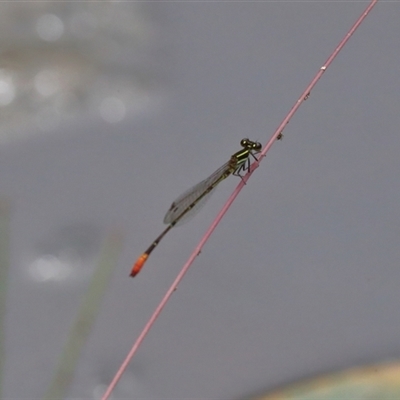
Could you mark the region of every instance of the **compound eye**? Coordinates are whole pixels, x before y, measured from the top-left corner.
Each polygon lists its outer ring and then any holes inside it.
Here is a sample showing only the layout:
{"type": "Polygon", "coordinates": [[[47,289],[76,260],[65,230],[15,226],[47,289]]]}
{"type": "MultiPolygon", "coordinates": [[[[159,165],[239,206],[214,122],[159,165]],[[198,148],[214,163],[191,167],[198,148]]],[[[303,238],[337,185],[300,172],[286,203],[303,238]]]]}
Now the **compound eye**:
{"type": "Polygon", "coordinates": [[[257,150],[261,150],[262,146],[261,143],[257,142],[254,142],[252,147],[254,148],[252,149],[259,151],[257,150]]]}
{"type": "Polygon", "coordinates": [[[248,145],[248,141],[250,141],[246,138],[244,139],[242,139],[241,142],[240,141],[242,147],[247,147],[248,145]]]}

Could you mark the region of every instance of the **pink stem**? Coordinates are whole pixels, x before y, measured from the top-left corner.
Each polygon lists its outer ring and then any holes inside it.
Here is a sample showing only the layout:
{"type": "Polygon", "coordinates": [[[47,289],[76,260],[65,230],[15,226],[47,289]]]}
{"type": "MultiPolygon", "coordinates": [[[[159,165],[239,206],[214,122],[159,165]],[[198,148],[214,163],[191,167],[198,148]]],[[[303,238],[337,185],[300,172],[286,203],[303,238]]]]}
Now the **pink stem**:
{"type": "Polygon", "coordinates": [[[149,331],[153,324],[173,293],[196,257],[200,254],[202,248],[220,221],[248,180],[261,161],[273,144],[278,136],[284,129],[303,101],[307,99],[311,91],[337,55],[368,14],[376,4],[378,0],[372,0],[368,6],[324,64],[300,97],[274,133],[260,154],[259,161],[252,164],[250,171],[245,175],[226,202],[209,228],[181,270],[171,286],[147,323],[124,361],[104,394],[101,400],[107,400],[124,372],[141,343],[149,331]]]}

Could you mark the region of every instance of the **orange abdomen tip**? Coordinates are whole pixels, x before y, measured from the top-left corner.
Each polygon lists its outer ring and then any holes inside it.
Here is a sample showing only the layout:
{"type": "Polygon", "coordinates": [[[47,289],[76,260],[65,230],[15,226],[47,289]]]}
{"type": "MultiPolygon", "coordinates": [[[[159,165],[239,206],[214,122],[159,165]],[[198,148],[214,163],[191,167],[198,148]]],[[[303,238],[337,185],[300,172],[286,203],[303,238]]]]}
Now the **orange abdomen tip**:
{"type": "Polygon", "coordinates": [[[144,253],[138,258],[131,271],[130,275],[131,277],[135,277],[140,271],[142,268],[148,257],[148,254],[144,253]]]}

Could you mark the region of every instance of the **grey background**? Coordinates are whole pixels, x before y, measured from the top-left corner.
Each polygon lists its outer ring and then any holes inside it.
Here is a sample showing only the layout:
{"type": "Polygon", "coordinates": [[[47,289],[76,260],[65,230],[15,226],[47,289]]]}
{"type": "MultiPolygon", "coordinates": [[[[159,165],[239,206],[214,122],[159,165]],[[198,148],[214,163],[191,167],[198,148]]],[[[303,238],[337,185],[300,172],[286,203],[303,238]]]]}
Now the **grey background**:
{"type": "MultiPolygon", "coordinates": [[[[286,128],[282,143],[277,141],[209,241],[138,352],[114,394],[116,398],[171,399],[196,398],[223,399],[236,398],[316,374],[358,364],[383,360],[399,356],[400,304],[399,284],[400,228],[399,195],[400,180],[399,43],[400,31],[398,2],[379,2],[286,128]]],[[[115,226],[125,233],[125,244],[95,328],[82,354],[69,398],[91,398],[96,385],[108,384],[161,297],[237,182],[233,177],[224,182],[199,215],[189,223],[170,232],[148,261],[145,269],[134,281],[128,277],[131,264],[163,229],[162,217],[175,197],[219,167],[237,149],[243,136],[265,143],[334,48],[365,8],[368,2],[241,2],[169,2],[148,4],[162,32],[156,69],[166,85],[167,102],[159,112],[113,125],[99,120],[86,120],[63,127],[56,135],[46,134],[0,147],[0,195],[12,200],[12,263],[7,302],[5,398],[40,398],[49,383],[70,326],[88,282],[91,269],[81,280],[63,283],[34,283],[25,272],[33,254],[40,253],[53,238],[74,237],[76,232],[90,232],[84,246],[88,260],[95,258],[102,238],[115,226]]]]}

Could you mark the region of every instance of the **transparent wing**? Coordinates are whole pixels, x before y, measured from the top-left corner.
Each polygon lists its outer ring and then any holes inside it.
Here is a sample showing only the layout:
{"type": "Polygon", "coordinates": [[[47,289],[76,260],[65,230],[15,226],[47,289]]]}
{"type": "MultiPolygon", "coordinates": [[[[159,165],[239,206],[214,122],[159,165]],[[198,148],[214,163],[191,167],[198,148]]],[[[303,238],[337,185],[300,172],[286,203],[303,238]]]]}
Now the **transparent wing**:
{"type": "Polygon", "coordinates": [[[178,197],[172,204],[164,218],[164,223],[169,224],[179,220],[176,224],[176,226],[180,225],[184,222],[186,222],[191,218],[196,215],[198,211],[202,208],[213,192],[219,180],[225,175],[227,176],[231,173],[230,168],[230,162],[227,162],[207,178],[191,188],[178,197]],[[204,194],[208,189],[209,191],[205,196],[204,194]],[[189,211],[186,210],[191,207],[189,211]]]}
{"type": "Polygon", "coordinates": [[[178,222],[174,226],[179,226],[185,223],[194,217],[203,207],[207,201],[211,196],[214,192],[214,191],[217,186],[215,186],[212,190],[203,197],[187,212],[181,217],[180,217],[178,222]]]}

